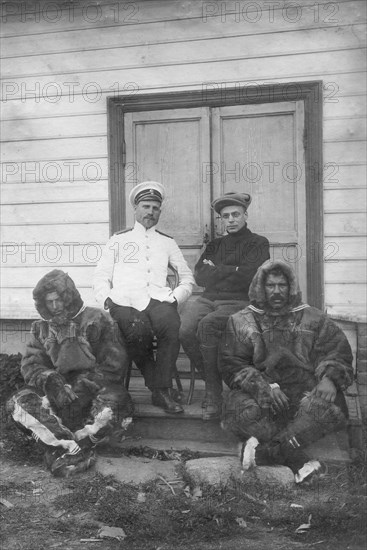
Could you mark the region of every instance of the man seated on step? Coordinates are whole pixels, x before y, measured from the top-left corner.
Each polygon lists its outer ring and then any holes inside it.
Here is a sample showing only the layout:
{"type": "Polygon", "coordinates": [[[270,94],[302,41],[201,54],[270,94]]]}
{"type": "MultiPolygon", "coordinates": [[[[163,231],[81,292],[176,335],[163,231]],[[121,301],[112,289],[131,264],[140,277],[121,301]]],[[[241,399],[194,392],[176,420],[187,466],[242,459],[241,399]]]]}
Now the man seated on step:
{"type": "Polygon", "coordinates": [[[351,350],[345,335],[331,319],[321,311],[302,302],[297,279],[291,267],[282,261],[268,261],[259,268],[251,284],[249,292],[250,306],[230,317],[222,344],[221,370],[225,381],[231,389],[224,402],[222,427],[234,433],[242,442],[242,463],[244,469],[263,464],[281,464],[291,468],[298,483],[321,468],[317,460],[309,460],[303,449],[327,434],[346,427],[347,409],[343,392],[352,382],[353,375],[351,350]]]}
{"type": "Polygon", "coordinates": [[[119,331],[108,314],[100,309],[85,306],[72,279],[61,270],[52,270],[39,281],[33,292],[36,308],[43,319],[32,323],[31,336],[21,363],[21,371],[27,386],[19,391],[8,400],[7,409],[19,428],[38,441],[46,451],[45,456],[47,466],[54,475],[67,476],[88,469],[95,461],[94,447],[101,439],[111,434],[123,433],[131,421],[132,403],[123,383],[128,363],[127,353],[122,345],[119,331]]]}
{"type": "Polygon", "coordinates": [[[266,238],[251,232],[247,226],[247,210],[251,202],[251,195],[240,192],[229,192],[213,201],[212,207],[222,219],[227,235],[215,239],[209,243],[195,267],[195,278],[198,285],[204,287],[204,292],[197,300],[187,303],[181,313],[180,339],[184,350],[205,381],[205,396],[202,406],[203,410],[202,419],[207,420],[219,418],[222,404],[222,380],[218,368],[218,345],[230,315],[244,308],[248,303],[248,288],[258,267],[269,258],[269,243],[266,238]]]}
{"type": "Polygon", "coordinates": [[[180,322],[177,306],[185,301],[191,294],[194,281],[193,276],[175,240],[156,229],[165,195],[165,190],[160,183],[150,181],[141,183],[132,189],[129,198],[135,214],[135,227],[118,232],[112,236],[105,247],[95,273],[94,285],[97,301],[109,309],[111,315],[118,324],[130,356],[144,376],[145,384],[151,391],[153,405],[163,408],[166,413],[183,413],[183,408],[176,400],[178,396],[172,390],[172,378],[180,347],[178,334],[180,322]],[[178,272],[179,285],[172,291],[166,282],[169,264],[178,272]],[[157,340],[156,360],[153,354],[153,335],[157,340]]]}

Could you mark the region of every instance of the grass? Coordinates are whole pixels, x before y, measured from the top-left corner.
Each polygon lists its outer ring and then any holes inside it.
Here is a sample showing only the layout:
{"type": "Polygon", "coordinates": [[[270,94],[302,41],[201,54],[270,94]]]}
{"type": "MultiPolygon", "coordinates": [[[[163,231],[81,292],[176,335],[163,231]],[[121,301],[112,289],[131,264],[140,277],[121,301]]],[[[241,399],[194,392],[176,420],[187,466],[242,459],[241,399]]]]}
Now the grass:
{"type": "Polygon", "coordinates": [[[291,541],[299,541],[300,535],[295,533],[298,526],[306,522],[311,514],[311,529],[302,537],[310,543],[323,537],[335,541],[346,536],[350,542],[354,540],[364,542],[366,498],[360,482],[356,485],[348,468],[334,466],[328,475],[320,479],[318,483],[308,487],[287,489],[233,481],[230,486],[219,488],[203,487],[203,497],[195,500],[179,489],[175,495],[153,481],[141,487],[118,483],[111,478],[107,479],[96,475],[80,484],[76,482],[75,492],[56,499],[55,505],[73,515],[85,511],[91,512],[97,520],[107,525],[123,528],[130,542],[129,548],[139,548],[147,540],[157,544],[164,542],[171,548],[198,543],[213,543],[219,540],[227,540],[244,534],[241,519],[246,523],[246,535],[248,539],[257,538],[262,529],[279,529],[291,541]],[[141,504],[136,497],[140,491],[145,491],[146,501],[141,504]],[[301,508],[292,508],[291,503],[298,504],[301,508]]]}
{"type": "MultiPolygon", "coordinates": [[[[298,526],[312,517],[310,530],[301,537],[310,544],[325,539],[337,543],[341,540],[353,541],[363,547],[365,529],[366,491],[366,455],[361,450],[352,464],[342,466],[330,465],[327,474],[322,476],[312,485],[287,489],[251,482],[234,481],[226,487],[202,487],[202,498],[195,499],[183,491],[186,485],[191,485],[183,466],[186,460],[197,457],[189,451],[180,454],[154,450],[147,447],[139,447],[125,451],[113,449],[112,454],[116,453],[165,460],[180,459],[182,463],[181,475],[183,484],[175,486],[175,495],[158,480],[141,486],[121,483],[92,472],[62,482],[68,494],[56,491],[52,505],[65,513],[57,520],[46,515],[44,501],[33,500],[33,505],[21,512],[17,509],[5,511],[5,534],[11,534],[16,525],[21,537],[29,531],[30,537],[29,541],[15,548],[44,548],[32,542],[32,536],[45,541],[45,549],[50,540],[68,537],[88,538],[96,535],[97,530],[95,522],[124,529],[127,536],[126,542],[118,543],[111,540],[105,548],[124,548],[135,549],[156,548],[163,543],[170,548],[188,548],[203,544],[215,545],[220,541],[230,541],[246,533],[246,539],[255,540],[272,529],[287,537],[289,544],[299,542],[301,536],[295,533],[298,526]],[[145,502],[138,502],[138,492],[145,492],[145,502]],[[81,521],[77,518],[81,514],[87,514],[87,520],[81,521]],[[295,503],[300,507],[290,507],[295,503]]],[[[42,466],[42,452],[33,440],[29,440],[14,428],[12,422],[5,422],[2,433],[2,454],[20,467],[29,466],[42,466]]],[[[24,481],[18,488],[16,481],[5,482],[2,487],[3,495],[14,495],[18,490],[32,494],[32,483],[24,481]]],[[[50,475],[45,471],[45,479],[50,475]]]]}
{"type": "MultiPolygon", "coordinates": [[[[89,472],[68,480],[55,480],[43,467],[43,452],[40,446],[20,433],[6,415],[2,404],[18,384],[19,358],[14,355],[4,375],[4,389],[0,396],[1,432],[0,453],[13,467],[11,479],[2,478],[1,496],[16,504],[12,508],[0,507],[0,512],[3,525],[3,550],[44,550],[55,547],[67,550],[81,547],[80,539],[95,538],[100,525],[121,527],[127,535],[126,541],[103,540],[103,550],[170,550],[175,549],[210,550],[247,548],[265,550],[272,548],[292,549],[298,547],[301,541],[305,547],[338,550],[366,548],[366,452],[358,452],[352,464],[342,466],[330,465],[327,473],[308,486],[287,488],[234,480],[226,487],[202,486],[202,497],[193,498],[193,487],[185,472],[184,465],[186,460],[198,457],[189,450],[180,453],[153,450],[147,447],[137,447],[129,449],[111,449],[110,455],[137,456],[161,460],[180,460],[182,483],[174,486],[175,495],[159,479],[139,486],[119,483],[113,478],[89,472]],[[307,522],[311,515],[311,528],[302,535],[296,533],[297,526],[307,522]],[[44,489],[43,497],[37,499],[34,495],[35,487],[44,489]],[[138,500],[138,493],[145,493],[145,501],[138,500]]],[[[83,548],[100,548],[99,543],[83,543],[83,548]]],[[[5,364],[2,360],[0,371],[5,364]]]]}

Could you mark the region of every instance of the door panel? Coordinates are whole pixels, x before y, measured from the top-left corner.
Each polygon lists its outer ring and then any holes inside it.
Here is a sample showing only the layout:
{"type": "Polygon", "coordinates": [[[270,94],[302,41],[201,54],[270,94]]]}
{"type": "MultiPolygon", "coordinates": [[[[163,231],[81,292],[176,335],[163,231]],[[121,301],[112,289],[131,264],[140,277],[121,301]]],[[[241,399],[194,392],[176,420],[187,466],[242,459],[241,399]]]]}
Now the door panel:
{"type": "MultiPolygon", "coordinates": [[[[215,196],[234,190],[249,192],[253,198],[249,210],[248,224],[250,229],[267,237],[272,245],[272,258],[285,260],[293,265],[299,277],[301,287],[306,298],[306,213],[305,190],[305,170],[303,154],[303,129],[304,123],[303,102],[283,102],[272,104],[230,106],[213,109],[212,119],[213,123],[212,137],[213,141],[213,191],[215,196]]],[[[215,230],[217,235],[223,234],[223,226],[217,217],[215,230]]]]}
{"type": "MultiPolygon", "coordinates": [[[[182,249],[189,265],[193,268],[200,254],[205,232],[210,230],[210,181],[202,181],[202,166],[209,163],[209,108],[195,108],[193,109],[184,109],[126,113],[125,119],[126,165],[132,175],[126,183],[126,196],[137,183],[147,180],[158,181],[164,185],[167,194],[159,224],[159,230],[173,236],[182,249]]],[[[134,223],[132,208],[127,204],[126,218],[128,227],[134,223]]]]}
{"type": "MultiPolygon", "coordinates": [[[[284,259],[294,267],[299,277],[302,291],[307,297],[306,278],[306,220],[305,175],[303,140],[304,117],[303,101],[249,105],[239,105],[216,108],[200,108],[150,111],[126,113],[124,119],[126,150],[126,177],[126,196],[135,184],[145,180],[155,180],[161,182],[167,190],[167,197],[159,224],[159,229],[174,237],[182,249],[189,264],[192,269],[200,254],[205,237],[224,234],[220,218],[215,216],[213,221],[210,205],[212,199],[227,191],[247,191],[252,195],[248,223],[250,229],[267,237],[271,244],[271,259],[284,259]]],[[[128,227],[135,223],[131,207],[127,204],[126,218],[128,227]]]]}

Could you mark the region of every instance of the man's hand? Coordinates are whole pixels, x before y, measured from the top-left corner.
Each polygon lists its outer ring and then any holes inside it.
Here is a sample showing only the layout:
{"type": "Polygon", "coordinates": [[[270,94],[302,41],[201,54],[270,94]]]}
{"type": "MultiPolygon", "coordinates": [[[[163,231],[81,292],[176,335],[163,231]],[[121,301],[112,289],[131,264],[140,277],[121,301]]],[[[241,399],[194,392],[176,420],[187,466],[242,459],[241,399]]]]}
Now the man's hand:
{"type": "Polygon", "coordinates": [[[235,376],[233,380],[235,384],[239,386],[241,390],[249,392],[251,389],[251,385],[258,380],[259,374],[257,370],[253,367],[247,367],[240,370],[235,376]]]}
{"type": "Polygon", "coordinates": [[[215,264],[210,260],[204,259],[203,262],[203,264],[206,264],[210,266],[215,267],[215,264]]]}
{"type": "Polygon", "coordinates": [[[64,381],[62,377],[56,373],[49,375],[46,382],[45,388],[47,396],[51,404],[56,406],[59,409],[69,404],[77,399],[77,395],[73,391],[70,386],[64,384],[64,381]]]}
{"type": "Polygon", "coordinates": [[[52,405],[53,402],[56,406],[58,410],[68,405],[78,398],[77,396],[70,387],[70,386],[65,385],[59,389],[56,395],[50,396],[49,398],[52,405]]]}
{"type": "Polygon", "coordinates": [[[64,389],[63,387],[64,393],[62,398],[63,402],[63,406],[69,404],[75,400],[79,398],[78,397],[74,392],[69,385],[64,385],[64,389]]]}
{"type": "Polygon", "coordinates": [[[276,412],[281,412],[287,410],[289,407],[289,399],[279,387],[275,387],[271,389],[272,406],[273,408],[276,412]]]}
{"type": "Polygon", "coordinates": [[[322,379],[312,391],[311,394],[317,397],[319,397],[329,402],[334,402],[336,397],[337,390],[335,384],[326,376],[322,378],[322,379]]]}
{"type": "Polygon", "coordinates": [[[271,393],[271,389],[268,383],[261,374],[255,367],[249,366],[244,368],[236,374],[233,381],[236,386],[240,388],[243,392],[247,393],[253,397],[262,408],[270,408],[272,403],[271,393]]]}

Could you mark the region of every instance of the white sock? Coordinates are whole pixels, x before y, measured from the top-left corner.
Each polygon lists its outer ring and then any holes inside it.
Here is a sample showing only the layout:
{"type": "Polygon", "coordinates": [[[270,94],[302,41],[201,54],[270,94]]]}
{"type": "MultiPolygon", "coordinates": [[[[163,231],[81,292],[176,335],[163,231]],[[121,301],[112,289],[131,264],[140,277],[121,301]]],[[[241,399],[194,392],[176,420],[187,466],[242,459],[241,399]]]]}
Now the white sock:
{"type": "Polygon", "coordinates": [[[94,420],[94,424],[88,424],[81,429],[76,431],[74,435],[76,442],[84,438],[89,436],[93,436],[101,429],[107,425],[109,421],[113,419],[113,410],[109,407],[105,407],[102,411],[97,414],[94,420]]]}
{"type": "Polygon", "coordinates": [[[253,436],[248,439],[246,443],[241,445],[241,465],[243,471],[248,470],[253,467],[256,467],[256,463],[255,458],[256,448],[259,444],[259,441],[253,436]]]}
{"type": "Polygon", "coordinates": [[[320,462],[316,460],[312,460],[304,464],[304,466],[298,470],[298,471],[295,475],[295,481],[296,483],[300,483],[307,477],[314,472],[317,472],[321,467],[321,466],[320,462]]]}

